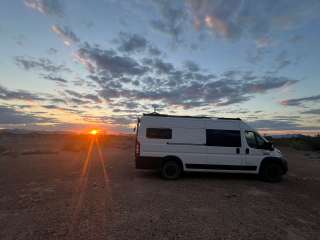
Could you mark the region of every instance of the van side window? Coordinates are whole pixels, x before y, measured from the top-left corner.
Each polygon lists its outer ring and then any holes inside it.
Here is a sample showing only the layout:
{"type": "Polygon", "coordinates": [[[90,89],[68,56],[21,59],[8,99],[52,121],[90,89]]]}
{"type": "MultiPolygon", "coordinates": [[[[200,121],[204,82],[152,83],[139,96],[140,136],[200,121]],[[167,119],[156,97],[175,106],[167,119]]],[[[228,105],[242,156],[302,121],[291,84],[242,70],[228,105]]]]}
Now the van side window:
{"type": "Polygon", "coordinates": [[[257,148],[257,144],[254,132],[250,131],[246,131],[245,134],[246,140],[248,145],[252,148],[257,148]]]}
{"type": "Polygon", "coordinates": [[[225,130],[211,129],[207,129],[206,132],[206,145],[211,146],[231,147],[241,147],[241,138],[240,131],[236,130],[225,130]]]}
{"type": "Polygon", "coordinates": [[[162,139],[171,139],[172,137],[172,129],[166,128],[147,128],[146,131],[146,136],[147,138],[162,139]]]}
{"type": "Polygon", "coordinates": [[[258,148],[264,148],[265,147],[265,143],[266,143],[262,137],[257,134],[255,134],[258,148]]]}
{"type": "Polygon", "coordinates": [[[251,148],[261,149],[265,148],[265,144],[266,144],[265,140],[260,136],[254,132],[252,131],[246,131],[245,134],[246,140],[248,144],[251,148]]]}

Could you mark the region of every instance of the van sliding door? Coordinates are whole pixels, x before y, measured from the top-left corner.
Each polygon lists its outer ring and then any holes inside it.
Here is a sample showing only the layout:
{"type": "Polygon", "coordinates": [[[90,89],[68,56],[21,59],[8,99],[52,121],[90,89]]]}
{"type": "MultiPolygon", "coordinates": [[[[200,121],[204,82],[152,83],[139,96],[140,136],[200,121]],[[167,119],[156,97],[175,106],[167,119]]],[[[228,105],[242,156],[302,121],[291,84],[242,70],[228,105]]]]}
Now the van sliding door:
{"type": "Polygon", "coordinates": [[[206,154],[207,152],[205,142],[205,129],[201,128],[181,128],[177,127],[179,128],[174,128],[173,133],[173,139],[169,141],[167,147],[168,151],[173,153],[173,155],[177,155],[183,161],[187,168],[191,164],[195,163],[200,164],[205,164],[207,159],[206,154]]]}
{"type": "Polygon", "coordinates": [[[242,149],[241,136],[240,129],[236,130],[230,129],[209,128],[211,129],[206,129],[206,137],[207,155],[208,169],[217,170],[243,170],[243,166],[244,156],[242,149]]]}

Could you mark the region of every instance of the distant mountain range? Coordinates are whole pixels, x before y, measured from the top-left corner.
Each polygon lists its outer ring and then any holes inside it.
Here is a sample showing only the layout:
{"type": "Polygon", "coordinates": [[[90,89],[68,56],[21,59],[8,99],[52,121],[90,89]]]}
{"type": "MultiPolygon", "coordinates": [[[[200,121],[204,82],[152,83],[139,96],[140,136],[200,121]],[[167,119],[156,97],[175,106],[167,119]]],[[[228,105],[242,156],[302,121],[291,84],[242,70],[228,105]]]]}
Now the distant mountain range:
{"type": "MultiPolygon", "coordinates": [[[[21,135],[26,135],[30,134],[37,135],[37,134],[42,135],[40,134],[47,135],[57,135],[76,134],[81,134],[76,132],[70,131],[41,131],[22,129],[0,129],[0,134],[4,134],[21,135]]],[[[117,134],[115,133],[109,133],[106,135],[113,135],[126,136],[130,136],[134,134],[122,133],[117,134]]],[[[100,135],[104,135],[107,133],[102,132],[98,134],[100,135]]]]}
{"type": "Polygon", "coordinates": [[[74,132],[68,131],[38,131],[22,129],[0,129],[0,134],[70,134],[74,132]]]}
{"type": "Polygon", "coordinates": [[[281,139],[296,138],[303,138],[308,137],[308,136],[301,134],[285,134],[281,135],[272,135],[270,136],[274,139],[281,139]]]}

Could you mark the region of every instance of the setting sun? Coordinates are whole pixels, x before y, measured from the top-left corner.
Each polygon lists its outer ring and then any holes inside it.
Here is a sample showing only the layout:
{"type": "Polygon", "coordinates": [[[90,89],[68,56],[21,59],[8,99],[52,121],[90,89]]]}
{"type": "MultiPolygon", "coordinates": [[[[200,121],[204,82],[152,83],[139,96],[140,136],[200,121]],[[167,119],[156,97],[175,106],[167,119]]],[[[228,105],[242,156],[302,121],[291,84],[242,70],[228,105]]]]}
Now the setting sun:
{"type": "Polygon", "coordinates": [[[92,135],[96,135],[98,132],[98,130],[94,129],[90,131],[91,136],[92,135]]]}

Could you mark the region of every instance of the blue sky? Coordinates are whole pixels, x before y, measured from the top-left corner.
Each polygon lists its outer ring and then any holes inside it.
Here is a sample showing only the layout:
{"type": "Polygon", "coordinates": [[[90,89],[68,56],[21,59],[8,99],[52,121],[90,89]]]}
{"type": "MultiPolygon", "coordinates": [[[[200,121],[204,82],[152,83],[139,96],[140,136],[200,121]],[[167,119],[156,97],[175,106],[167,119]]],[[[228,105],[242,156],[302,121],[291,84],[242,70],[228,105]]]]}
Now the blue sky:
{"type": "Polygon", "coordinates": [[[263,132],[295,132],[314,133],[320,131],[320,88],[319,75],[320,2],[315,0],[304,1],[292,0],[264,1],[232,0],[228,1],[190,0],[117,1],[113,0],[76,1],[42,0],[4,0],[0,12],[0,128],[21,128],[45,130],[78,130],[95,127],[104,128],[113,132],[128,132],[135,122],[137,116],[144,112],[151,112],[155,104],[160,113],[172,114],[241,117],[263,132]]]}

